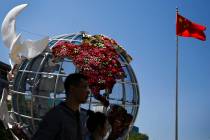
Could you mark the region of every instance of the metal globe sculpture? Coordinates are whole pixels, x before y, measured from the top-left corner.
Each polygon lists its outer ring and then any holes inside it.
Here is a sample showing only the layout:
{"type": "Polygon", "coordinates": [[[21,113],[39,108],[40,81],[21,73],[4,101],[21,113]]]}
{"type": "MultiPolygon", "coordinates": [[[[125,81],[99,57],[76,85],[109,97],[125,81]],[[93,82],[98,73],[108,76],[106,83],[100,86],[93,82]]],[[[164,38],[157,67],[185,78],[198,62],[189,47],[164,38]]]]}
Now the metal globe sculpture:
{"type": "MultiPolygon", "coordinates": [[[[67,58],[63,58],[56,62],[53,62],[53,55],[51,50],[58,42],[63,41],[67,41],[76,44],[81,44],[83,37],[88,34],[82,32],[74,34],[57,36],[51,39],[49,43],[48,48],[43,53],[36,57],[30,60],[25,59],[19,66],[10,90],[10,92],[12,95],[12,105],[13,109],[12,113],[16,116],[17,121],[26,124],[32,134],[36,130],[40,121],[42,116],[51,108],[57,104],[65,99],[65,93],[63,85],[66,76],[71,73],[78,72],[80,71],[74,64],[71,59],[67,58]]],[[[135,118],[137,115],[139,104],[139,93],[138,84],[134,72],[124,56],[120,54],[119,61],[126,75],[124,79],[117,80],[113,87],[112,92],[107,96],[105,95],[110,104],[117,104],[122,106],[126,109],[128,113],[132,114],[135,118]]],[[[106,111],[106,109],[99,100],[96,100],[91,94],[86,104],[82,105],[82,108],[89,109],[96,111],[106,111]]],[[[104,91],[100,91],[100,94],[106,93],[104,91]]]]}
{"type": "MultiPolygon", "coordinates": [[[[10,120],[6,119],[5,123],[9,124],[12,121],[16,123],[21,123],[28,135],[33,134],[36,130],[42,117],[53,107],[59,103],[65,100],[65,92],[63,84],[68,74],[77,72],[85,74],[88,78],[91,93],[86,104],[83,104],[81,107],[87,110],[100,111],[106,113],[113,113],[107,115],[116,120],[116,117],[120,118],[119,114],[124,115],[129,112],[127,119],[120,119],[122,120],[126,120],[123,125],[127,128],[130,123],[133,124],[137,115],[139,106],[139,89],[135,74],[130,64],[129,64],[132,59],[122,47],[114,40],[103,35],[90,35],[85,32],[81,32],[72,34],[67,34],[54,37],[50,39],[46,37],[40,40],[33,41],[21,39],[21,34],[17,34],[15,30],[16,17],[28,4],[23,4],[15,7],[8,12],[2,24],[2,30],[1,28],[3,42],[10,50],[10,61],[12,69],[8,76],[10,80],[9,93],[12,97],[12,108],[9,112],[12,118],[10,120]],[[114,105],[111,107],[108,105],[114,105]]],[[[1,110],[7,111],[6,102],[6,94],[4,94],[4,100],[0,105],[1,110]]]]}

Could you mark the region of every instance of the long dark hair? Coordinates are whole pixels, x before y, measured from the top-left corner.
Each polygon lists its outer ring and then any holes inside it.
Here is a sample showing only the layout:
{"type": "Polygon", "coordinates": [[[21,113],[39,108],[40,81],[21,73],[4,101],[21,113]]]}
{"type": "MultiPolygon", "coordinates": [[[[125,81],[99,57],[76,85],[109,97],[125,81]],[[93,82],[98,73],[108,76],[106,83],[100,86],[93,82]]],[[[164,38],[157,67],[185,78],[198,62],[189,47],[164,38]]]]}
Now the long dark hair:
{"type": "Polygon", "coordinates": [[[105,125],[107,119],[106,115],[100,112],[94,112],[89,110],[88,113],[89,118],[88,119],[86,123],[87,127],[89,131],[89,132],[93,133],[98,127],[98,126],[103,128],[105,125]]]}

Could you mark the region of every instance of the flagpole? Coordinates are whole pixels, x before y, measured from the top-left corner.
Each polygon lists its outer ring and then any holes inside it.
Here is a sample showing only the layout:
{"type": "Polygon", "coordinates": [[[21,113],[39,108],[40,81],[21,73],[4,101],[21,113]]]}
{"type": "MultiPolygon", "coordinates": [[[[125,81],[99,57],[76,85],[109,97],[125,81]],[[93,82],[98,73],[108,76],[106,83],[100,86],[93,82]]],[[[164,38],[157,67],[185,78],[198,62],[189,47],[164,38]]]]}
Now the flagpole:
{"type": "MultiPolygon", "coordinates": [[[[176,95],[175,99],[176,97],[175,106],[175,140],[178,140],[178,102],[179,104],[178,100],[179,94],[178,89],[179,85],[178,80],[179,76],[178,78],[179,70],[179,47],[178,40],[179,42],[178,37],[178,35],[176,35],[176,95]]],[[[178,8],[176,8],[176,19],[177,21],[178,8]]]]}

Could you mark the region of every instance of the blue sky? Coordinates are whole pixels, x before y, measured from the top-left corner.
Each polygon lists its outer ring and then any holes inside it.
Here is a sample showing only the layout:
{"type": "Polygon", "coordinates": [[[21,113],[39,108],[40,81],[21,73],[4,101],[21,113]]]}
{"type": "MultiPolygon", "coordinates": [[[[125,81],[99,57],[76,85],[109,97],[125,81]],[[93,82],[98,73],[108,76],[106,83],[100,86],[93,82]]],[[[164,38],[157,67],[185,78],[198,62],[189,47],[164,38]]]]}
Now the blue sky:
{"type": "MultiPolygon", "coordinates": [[[[22,32],[24,38],[38,39],[45,35],[53,36],[65,33],[72,33],[80,31],[86,31],[92,34],[104,34],[117,40],[117,42],[123,46],[134,59],[131,64],[136,74],[139,84],[141,94],[140,101],[141,99],[139,114],[135,124],[139,127],[141,132],[148,134],[151,140],[174,140],[175,92],[175,50],[176,52],[175,42],[176,38],[175,33],[175,16],[176,6],[178,6],[181,14],[193,21],[207,26],[206,36],[208,41],[203,42],[195,39],[187,38],[180,38],[179,47],[180,45],[180,70],[179,81],[180,87],[179,91],[180,95],[179,110],[179,136],[180,140],[210,140],[210,43],[208,38],[210,37],[209,29],[210,25],[210,1],[206,0],[176,0],[172,1],[164,0],[98,0],[45,0],[33,0],[35,1],[20,0],[14,1],[0,0],[0,23],[2,23],[4,17],[8,11],[16,5],[24,3],[30,4],[17,19],[17,32],[22,32]],[[23,32],[23,29],[39,34],[41,36],[23,32]]],[[[2,41],[0,41],[0,61],[8,63],[8,49],[4,47],[2,41]]]]}

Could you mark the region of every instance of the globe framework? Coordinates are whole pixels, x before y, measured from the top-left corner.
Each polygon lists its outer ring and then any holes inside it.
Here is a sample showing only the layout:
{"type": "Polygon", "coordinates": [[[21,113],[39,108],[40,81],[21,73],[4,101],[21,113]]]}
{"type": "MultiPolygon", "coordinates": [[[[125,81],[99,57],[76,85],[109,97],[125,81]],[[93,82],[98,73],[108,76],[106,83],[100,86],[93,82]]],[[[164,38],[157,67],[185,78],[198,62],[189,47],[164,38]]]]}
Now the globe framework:
{"type": "MultiPolygon", "coordinates": [[[[18,123],[22,123],[32,135],[35,132],[42,117],[49,109],[53,107],[65,99],[65,94],[64,90],[63,83],[67,75],[71,73],[78,72],[78,70],[72,62],[72,60],[65,58],[55,63],[51,62],[53,57],[50,49],[59,41],[64,40],[69,41],[74,44],[81,44],[85,32],[80,32],[78,33],[61,35],[51,38],[47,48],[43,53],[36,57],[30,60],[24,60],[21,64],[15,75],[13,82],[11,82],[10,91],[12,95],[12,111],[10,111],[15,117],[18,123]]],[[[123,79],[117,81],[113,88],[112,93],[107,98],[111,104],[117,104],[123,106],[128,112],[134,116],[133,123],[137,116],[139,105],[139,90],[138,85],[135,74],[131,66],[121,54],[119,60],[123,69],[127,76],[123,79]]],[[[85,109],[90,109],[95,111],[99,111],[106,112],[106,108],[97,100],[90,95],[88,99],[87,103],[80,106],[85,109]]],[[[103,94],[104,90],[99,93],[103,94]]]]}

